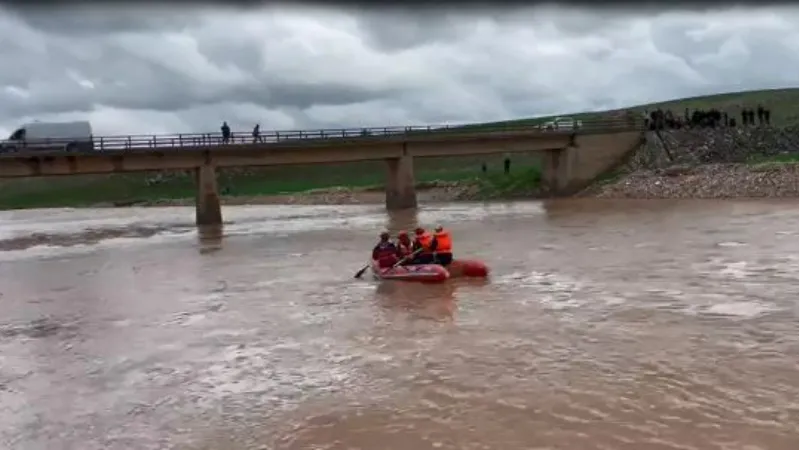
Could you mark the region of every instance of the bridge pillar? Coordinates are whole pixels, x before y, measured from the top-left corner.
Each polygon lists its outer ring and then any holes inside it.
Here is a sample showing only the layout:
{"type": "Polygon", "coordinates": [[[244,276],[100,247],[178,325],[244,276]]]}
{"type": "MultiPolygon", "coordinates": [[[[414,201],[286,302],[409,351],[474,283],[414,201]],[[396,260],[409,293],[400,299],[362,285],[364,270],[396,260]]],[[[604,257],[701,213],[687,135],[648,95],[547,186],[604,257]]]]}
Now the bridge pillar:
{"type": "Polygon", "coordinates": [[[542,154],[542,183],[547,190],[553,194],[558,194],[563,193],[568,190],[572,181],[572,168],[576,154],[576,150],[572,147],[568,147],[560,149],[548,150],[542,154]]]}
{"type": "Polygon", "coordinates": [[[408,209],[417,207],[417,201],[413,168],[413,157],[409,155],[405,155],[399,158],[386,159],[387,167],[387,177],[385,187],[386,193],[385,202],[387,210],[397,210],[408,209]]]}
{"type": "Polygon", "coordinates": [[[214,225],[222,225],[222,218],[216,174],[216,169],[213,165],[205,164],[198,168],[196,173],[197,187],[196,210],[196,224],[202,226],[214,225]]]}

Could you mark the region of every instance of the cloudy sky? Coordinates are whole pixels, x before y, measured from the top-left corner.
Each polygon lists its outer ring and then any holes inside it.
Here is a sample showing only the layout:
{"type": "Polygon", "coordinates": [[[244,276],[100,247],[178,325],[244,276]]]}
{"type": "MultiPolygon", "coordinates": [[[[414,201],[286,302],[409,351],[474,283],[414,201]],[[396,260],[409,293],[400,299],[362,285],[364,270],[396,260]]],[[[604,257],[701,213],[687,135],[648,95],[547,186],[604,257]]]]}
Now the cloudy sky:
{"type": "Polygon", "coordinates": [[[246,10],[216,10],[209,6],[173,11],[152,6],[134,7],[88,5],[62,10],[0,9],[0,103],[0,135],[7,136],[16,126],[31,120],[91,120],[96,134],[128,134],[215,131],[225,119],[235,131],[246,131],[259,121],[263,130],[453,123],[485,121],[622,107],[664,99],[726,91],[798,85],[798,6],[712,11],[607,11],[541,7],[525,10],[407,12],[275,7],[246,10]]]}

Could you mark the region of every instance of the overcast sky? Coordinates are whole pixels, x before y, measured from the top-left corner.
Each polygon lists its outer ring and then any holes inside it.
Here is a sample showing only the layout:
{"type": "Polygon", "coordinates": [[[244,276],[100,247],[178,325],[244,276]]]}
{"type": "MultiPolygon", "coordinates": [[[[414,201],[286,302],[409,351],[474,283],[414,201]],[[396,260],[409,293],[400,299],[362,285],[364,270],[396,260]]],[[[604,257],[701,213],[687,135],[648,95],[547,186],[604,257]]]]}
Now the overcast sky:
{"type": "Polygon", "coordinates": [[[258,121],[264,130],[476,122],[614,108],[679,97],[718,92],[798,85],[798,6],[704,12],[621,12],[559,9],[555,7],[487,12],[429,11],[416,13],[275,7],[258,10],[215,10],[210,7],[173,11],[148,6],[136,9],[111,6],[87,5],[66,10],[28,11],[0,9],[0,133],[4,138],[16,127],[30,120],[91,120],[96,134],[124,134],[216,131],[225,119],[235,131],[247,131],[258,121]]]}

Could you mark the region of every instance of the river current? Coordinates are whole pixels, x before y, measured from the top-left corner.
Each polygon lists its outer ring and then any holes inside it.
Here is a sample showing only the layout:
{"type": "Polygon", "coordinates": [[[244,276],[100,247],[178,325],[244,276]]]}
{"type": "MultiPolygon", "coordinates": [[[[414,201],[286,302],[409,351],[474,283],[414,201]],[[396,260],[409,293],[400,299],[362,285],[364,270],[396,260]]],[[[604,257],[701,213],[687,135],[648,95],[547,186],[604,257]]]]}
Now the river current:
{"type": "Polygon", "coordinates": [[[195,230],[192,208],[152,208],[18,211],[0,212],[0,449],[75,450],[199,449],[408,450],[442,449],[777,450],[798,448],[798,203],[793,201],[618,201],[574,200],[545,203],[426,205],[418,212],[387,216],[381,206],[224,206],[225,230],[195,230]],[[455,280],[438,286],[353,279],[382,228],[403,229],[419,223],[428,227],[441,223],[452,229],[457,257],[482,259],[493,269],[486,282],[455,280]]]}

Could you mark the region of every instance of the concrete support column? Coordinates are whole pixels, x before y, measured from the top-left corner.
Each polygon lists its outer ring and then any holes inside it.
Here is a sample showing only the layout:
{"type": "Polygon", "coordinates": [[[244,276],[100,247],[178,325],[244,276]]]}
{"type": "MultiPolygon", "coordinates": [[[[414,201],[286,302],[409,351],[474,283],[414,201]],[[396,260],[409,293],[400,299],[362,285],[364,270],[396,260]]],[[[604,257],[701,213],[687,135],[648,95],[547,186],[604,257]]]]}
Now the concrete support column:
{"type": "Polygon", "coordinates": [[[399,158],[386,159],[387,166],[386,193],[386,198],[385,202],[387,210],[399,210],[413,208],[417,207],[417,200],[415,188],[415,183],[413,167],[413,156],[405,155],[399,158]]]}
{"type": "Polygon", "coordinates": [[[199,226],[213,226],[222,225],[222,218],[216,174],[216,169],[213,165],[205,164],[197,169],[196,177],[197,181],[196,216],[196,224],[199,226]]]}
{"type": "Polygon", "coordinates": [[[575,149],[571,147],[555,150],[548,150],[542,154],[542,183],[549,192],[553,194],[558,194],[566,192],[570,187],[572,180],[572,168],[576,154],[575,149]]]}

